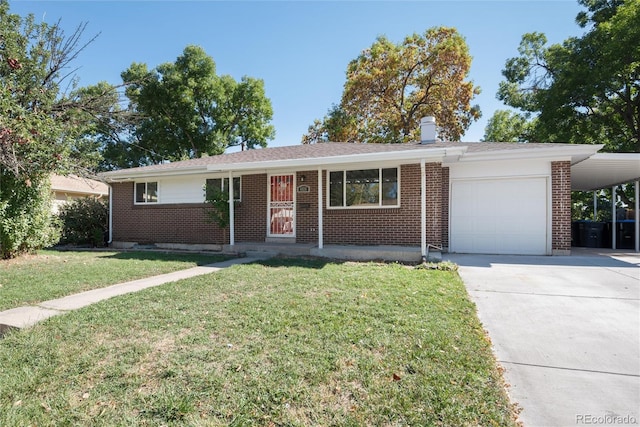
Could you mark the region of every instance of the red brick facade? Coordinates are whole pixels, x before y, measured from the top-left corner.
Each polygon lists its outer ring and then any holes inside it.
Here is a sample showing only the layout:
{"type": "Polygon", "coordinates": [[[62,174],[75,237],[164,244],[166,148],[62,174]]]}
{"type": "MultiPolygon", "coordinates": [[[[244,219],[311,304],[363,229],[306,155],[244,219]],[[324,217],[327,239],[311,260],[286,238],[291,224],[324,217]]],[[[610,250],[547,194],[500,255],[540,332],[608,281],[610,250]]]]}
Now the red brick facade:
{"type": "MultiPolygon", "coordinates": [[[[228,243],[228,229],[225,234],[218,226],[207,221],[205,210],[209,206],[203,203],[187,204],[158,204],[134,205],[134,183],[113,183],[113,221],[112,240],[118,241],[144,243],[215,244],[228,243]]],[[[244,176],[242,180],[242,200],[235,205],[235,241],[264,241],[266,236],[267,188],[266,174],[244,176]]]]}
{"type": "Polygon", "coordinates": [[[442,246],[444,249],[448,249],[449,243],[449,205],[450,201],[449,194],[449,168],[444,166],[441,170],[442,172],[442,176],[441,180],[442,184],[442,195],[441,218],[442,232],[441,236],[442,240],[442,246]]]}
{"type": "MultiPolygon", "coordinates": [[[[400,165],[400,208],[342,209],[326,209],[326,171],[322,173],[323,185],[323,244],[362,245],[395,245],[420,246],[421,215],[420,164],[400,165]]],[[[134,183],[113,183],[113,241],[120,242],[195,244],[222,244],[228,242],[228,234],[219,229],[217,225],[207,222],[204,203],[182,204],[160,204],[134,205],[134,183]]],[[[267,173],[242,176],[242,201],[235,205],[235,242],[264,242],[267,236],[267,173]]],[[[448,248],[449,242],[449,169],[438,163],[426,163],[425,168],[427,190],[426,195],[426,223],[427,243],[448,248]]],[[[571,239],[571,182],[570,161],[551,162],[552,202],[552,249],[554,254],[565,254],[570,251],[571,239]]],[[[304,185],[309,187],[309,192],[296,192],[296,243],[314,243],[318,241],[318,170],[296,171],[296,187],[304,185]]]]}
{"type": "Polygon", "coordinates": [[[571,247],[571,165],[569,161],[559,161],[551,163],[552,199],[552,254],[569,254],[571,247]]]}
{"type": "MultiPolygon", "coordinates": [[[[215,244],[228,243],[228,236],[214,224],[207,222],[205,212],[206,204],[160,204],[134,205],[134,183],[113,183],[113,241],[148,243],[215,244]]],[[[419,246],[421,225],[420,192],[420,164],[400,166],[400,208],[361,209],[323,209],[323,239],[325,244],[368,245],[396,245],[419,246]]],[[[264,242],[267,235],[267,174],[242,176],[242,201],[235,205],[235,242],[264,242]]],[[[442,246],[443,236],[448,236],[448,219],[442,220],[440,215],[448,209],[448,175],[439,163],[426,164],[427,199],[427,243],[442,246]]],[[[318,242],[318,170],[296,172],[296,187],[307,185],[310,191],[296,193],[296,243],[318,242]]],[[[326,199],[326,170],[323,174],[323,205],[326,199]]]]}
{"type": "Polygon", "coordinates": [[[222,242],[222,232],[216,225],[206,222],[204,210],[206,204],[174,204],[168,205],[162,204],[134,205],[134,186],[132,182],[112,184],[113,191],[112,208],[113,221],[112,236],[114,241],[145,243],[209,244],[222,242]]]}
{"type": "Polygon", "coordinates": [[[442,169],[440,163],[428,163],[425,165],[426,181],[426,233],[427,243],[440,247],[442,244],[442,230],[441,226],[442,204],[442,169]]]}
{"type": "Polygon", "coordinates": [[[325,244],[376,245],[404,245],[415,246],[420,245],[420,182],[420,164],[413,165],[401,165],[400,170],[400,208],[366,209],[324,209],[323,219],[324,225],[323,235],[325,244]]]}

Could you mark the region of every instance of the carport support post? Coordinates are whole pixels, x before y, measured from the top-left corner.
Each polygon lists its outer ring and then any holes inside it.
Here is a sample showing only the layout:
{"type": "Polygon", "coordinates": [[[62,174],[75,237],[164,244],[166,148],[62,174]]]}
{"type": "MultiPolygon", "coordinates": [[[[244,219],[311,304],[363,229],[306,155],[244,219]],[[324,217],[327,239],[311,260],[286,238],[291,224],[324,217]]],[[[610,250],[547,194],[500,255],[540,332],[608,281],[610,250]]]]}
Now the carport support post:
{"type": "Polygon", "coordinates": [[[640,216],[638,212],[640,209],[640,201],[638,201],[638,196],[640,196],[640,181],[636,181],[636,204],[635,209],[633,212],[633,217],[636,221],[636,252],[640,252],[640,216]]]}
{"type": "Polygon", "coordinates": [[[318,168],[318,249],[323,249],[323,191],[322,172],[322,168],[318,168]]]}
{"type": "Polygon", "coordinates": [[[229,182],[228,186],[229,200],[229,239],[230,237],[229,243],[232,247],[235,243],[235,232],[234,221],[235,217],[234,210],[234,203],[233,180],[233,175],[232,171],[229,171],[229,182]]]}
{"type": "Polygon", "coordinates": [[[616,226],[617,228],[616,219],[616,186],[612,186],[612,198],[611,196],[612,205],[612,249],[617,249],[616,234],[616,226]]]}

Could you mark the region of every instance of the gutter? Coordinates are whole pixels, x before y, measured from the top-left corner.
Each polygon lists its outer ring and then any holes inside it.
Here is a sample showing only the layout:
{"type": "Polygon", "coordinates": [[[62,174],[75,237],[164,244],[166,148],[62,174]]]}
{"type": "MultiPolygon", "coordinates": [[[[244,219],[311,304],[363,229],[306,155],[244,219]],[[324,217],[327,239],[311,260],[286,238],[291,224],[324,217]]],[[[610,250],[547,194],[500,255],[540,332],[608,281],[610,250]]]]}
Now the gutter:
{"type": "Polygon", "coordinates": [[[142,171],[132,171],[132,169],[126,169],[98,174],[108,183],[111,182],[120,182],[129,181],[138,178],[147,178],[180,175],[186,175],[201,172],[205,174],[208,170],[206,166],[200,165],[196,166],[168,169],[157,169],[142,171]]]}

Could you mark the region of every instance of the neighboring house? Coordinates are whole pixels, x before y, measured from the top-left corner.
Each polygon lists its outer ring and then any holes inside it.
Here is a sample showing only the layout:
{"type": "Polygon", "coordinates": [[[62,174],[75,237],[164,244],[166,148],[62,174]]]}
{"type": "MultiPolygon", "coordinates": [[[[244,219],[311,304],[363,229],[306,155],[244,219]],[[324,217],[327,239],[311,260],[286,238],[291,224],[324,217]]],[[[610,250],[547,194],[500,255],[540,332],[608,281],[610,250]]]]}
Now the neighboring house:
{"type": "Polygon", "coordinates": [[[54,213],[57,213],[62,205],[79,198],[92,197],[101,199],[108,197],[109,191],[108,185],[102,182],[73,175],[64,176],[56,175],[51,175],[51,190],[53,194],[53,204],[52,209],[54,213]]]}
{"type": "Polygon", "coordinates": [[[635,154],[616,156],[614,171],[597,172],[598,145],[493,143],[435,143],[435,122],[423,121],[423,143],[392,144],[325,143],[258,149],[165,164],[108,172],[103,175],[112,186],[111,237],[114,245],[150,244],[212,245],[271,242],[314,245],[318,255],[329,245],[388,245],[414,248],[419,258],[432,245],[450,252],[504,254],[569,254],[571,247],[571,190],[594,185],[606,186],[640,179],[640,156],[635,154]],[[231,205],[231,225],[226,232],[205,220],[204,188],[206,184],[229,191],[230,198],[237,201],[231,205]],[[573,169],[582,165],[577,173],[585,176],[578,181],[572,181],[573,169]]]}

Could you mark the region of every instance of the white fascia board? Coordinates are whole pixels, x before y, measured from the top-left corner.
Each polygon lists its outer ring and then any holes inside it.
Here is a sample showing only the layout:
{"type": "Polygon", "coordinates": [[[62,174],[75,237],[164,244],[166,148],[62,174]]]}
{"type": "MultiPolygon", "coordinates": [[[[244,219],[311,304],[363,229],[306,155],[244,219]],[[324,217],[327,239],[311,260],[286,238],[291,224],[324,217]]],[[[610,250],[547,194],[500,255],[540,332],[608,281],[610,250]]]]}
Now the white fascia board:
{"type": "Polygon", "coordinates": [[[582,161],[596,154],[604,145],[568,144],[566,147],[553,146],[546,148],[535,147],[529,150],[523,149],[511,149],[499,151],[471,152],[466,153],[460,158],[460,162],[471,161],[507,160],[520,159],[547,159],[559,161],[564,160],[570,161],[574,164],[582,161]]]}
{"type": "Polygon", "coordinates": [[[354,165],[367,163],[384,162],[404,162],[409,161],[413,163],[419,163],[421,159],[441,162],[448,156],[454,157],[459,156],[466,150],[466,147],[434,148],[420,150],[406,150],[391,152],[345,155],[341,156],[310,158],[278,160],[271,161],[225,164],[212,164],[207,167],[209,171],[219,172],[232,170],[235,171],[262,171],[275,169],[290,170],[305,168],[316,168],[320,166],[325,167],[344,165],[354,165]]]}
{"type": "Polygon", "coordinates": [[[591,157],[591,159],[598,160],[604,160],[625,161],[640,161],[640,153],[597,153],[591,157]]]}
{"type": "Polygon", "coordinates": [[[120,171],[110,172],[98,175],[103,178],[108,182],[124,182],[142,178],[158,178],[168,176],[190,175],[200,173],[206,173],[207,169],[206,165],[197,165],[199,166],[186,167],[171,169],[159,169],[147,171],[137,171],[134,169],[129,170],[125,169],[120,171]]]}

